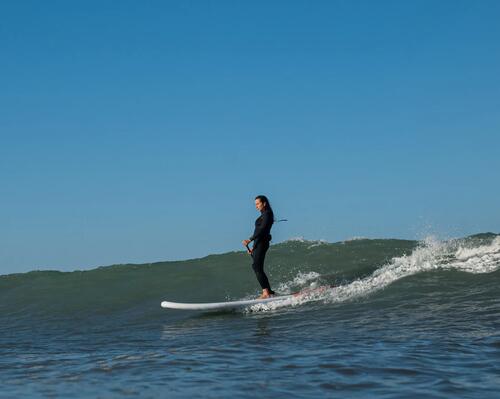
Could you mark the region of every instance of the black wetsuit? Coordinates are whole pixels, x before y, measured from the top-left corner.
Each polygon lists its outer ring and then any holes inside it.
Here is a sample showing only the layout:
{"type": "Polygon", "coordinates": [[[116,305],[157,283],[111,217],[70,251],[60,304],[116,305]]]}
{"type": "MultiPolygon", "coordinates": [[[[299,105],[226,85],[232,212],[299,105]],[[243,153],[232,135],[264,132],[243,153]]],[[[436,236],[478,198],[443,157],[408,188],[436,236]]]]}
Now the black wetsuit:
{"type": "Polygon", "coordinates": [[[262,212],[260,217],[256,219],[254,232],[250,240],[254,242],[252,255],[253,259],[252,267],[260,284],[263,289],[267,289],[272,293],[268,279],[263,269],[264,267],[264,261],[266,253],[269,248],[269,244],[272,238],[270,233],[272,225],[274,221],[274,216],[272,211],[266,209],[262,212]]]}

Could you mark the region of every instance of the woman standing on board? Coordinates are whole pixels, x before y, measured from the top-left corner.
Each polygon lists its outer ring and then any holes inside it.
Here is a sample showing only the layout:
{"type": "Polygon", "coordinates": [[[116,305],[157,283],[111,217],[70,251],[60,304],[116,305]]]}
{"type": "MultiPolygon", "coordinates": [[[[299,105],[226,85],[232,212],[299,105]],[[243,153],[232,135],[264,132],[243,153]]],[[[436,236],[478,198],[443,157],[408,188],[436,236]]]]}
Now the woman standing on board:
{"type": "Polygon", "coordinates": [[[262,294],[259,299],[268,298],[276,293],[270,289],[271,288],[267,277],[263,270],[264,266],[264,261],[266,253],[269,248],[269,243],[272,238],[270,234],[271,228],[274,221],[274,215],[271,206],[267,197],[263,195],[260,195],[255,198],[255,206],[257,210],[261,212],[261,216],[255,220],[255,229],[253,234],[249,239],[243,240],[243,244],[247,249],[248,253],[252,255],[253,261],[252,267],[262,288],[262,294]],[[253,247],[250,251],[248,244],[253,241],[254,243],[253,247]]]}

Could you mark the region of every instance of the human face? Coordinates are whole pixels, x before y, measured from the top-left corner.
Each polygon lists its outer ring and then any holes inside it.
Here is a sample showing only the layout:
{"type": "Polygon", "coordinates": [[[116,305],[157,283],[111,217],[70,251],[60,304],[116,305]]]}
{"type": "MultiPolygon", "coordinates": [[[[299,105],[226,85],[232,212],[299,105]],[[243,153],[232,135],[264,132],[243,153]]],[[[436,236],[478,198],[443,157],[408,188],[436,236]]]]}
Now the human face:
{"type": "Polygon", "coordinates": [[[255,202],[255,206],[258,211],[262,212],[265,208],[266,203],[261,201],[260,199],[256,199],[255,202]]]}

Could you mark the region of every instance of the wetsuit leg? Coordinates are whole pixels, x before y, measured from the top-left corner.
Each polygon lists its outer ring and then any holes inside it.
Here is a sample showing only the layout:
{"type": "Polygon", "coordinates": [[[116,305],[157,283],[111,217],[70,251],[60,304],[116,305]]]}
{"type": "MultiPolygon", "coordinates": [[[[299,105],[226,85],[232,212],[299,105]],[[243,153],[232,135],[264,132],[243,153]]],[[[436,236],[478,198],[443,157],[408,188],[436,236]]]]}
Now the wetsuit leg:
{"type": "Polygon", "coordinates": [[[252,267],[255,273],[260,285],[261,285],[262,289],[269,289],[272,293],[268,279],[264,271],[264,261],[266,253],[269,248],[269,243],[265,242],[261,242],[254,248],[252,253],[253,261],[252,267]]]}

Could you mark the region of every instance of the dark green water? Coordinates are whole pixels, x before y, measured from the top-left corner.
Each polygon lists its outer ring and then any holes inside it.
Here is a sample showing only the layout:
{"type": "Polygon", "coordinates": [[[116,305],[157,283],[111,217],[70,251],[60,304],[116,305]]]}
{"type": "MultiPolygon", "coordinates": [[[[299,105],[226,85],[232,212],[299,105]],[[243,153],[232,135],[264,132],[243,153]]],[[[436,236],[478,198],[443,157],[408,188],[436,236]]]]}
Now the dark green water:
{"type": "Polygon", "coordinates": [[[334,286],[318,294],[290,302],[230,312],[187,312],[161,309],[159,305],[162,300],[185,302],[203,302],[248,298],[259,294],[248,256],[242,252],[210,256],[196,260],[139,265],[110,266],[89,271],[64,273],[46,271],[0,276],[0,397],[214,397],[343,397],[366,398],[379,397],[494,398],[500,387],[500,236],[483,234],[454,241],[357,240],[335,244],[294,241],[273,245],[268,255],[266,269],[274,289],[286,293],[313,286],[334,286]]]}

